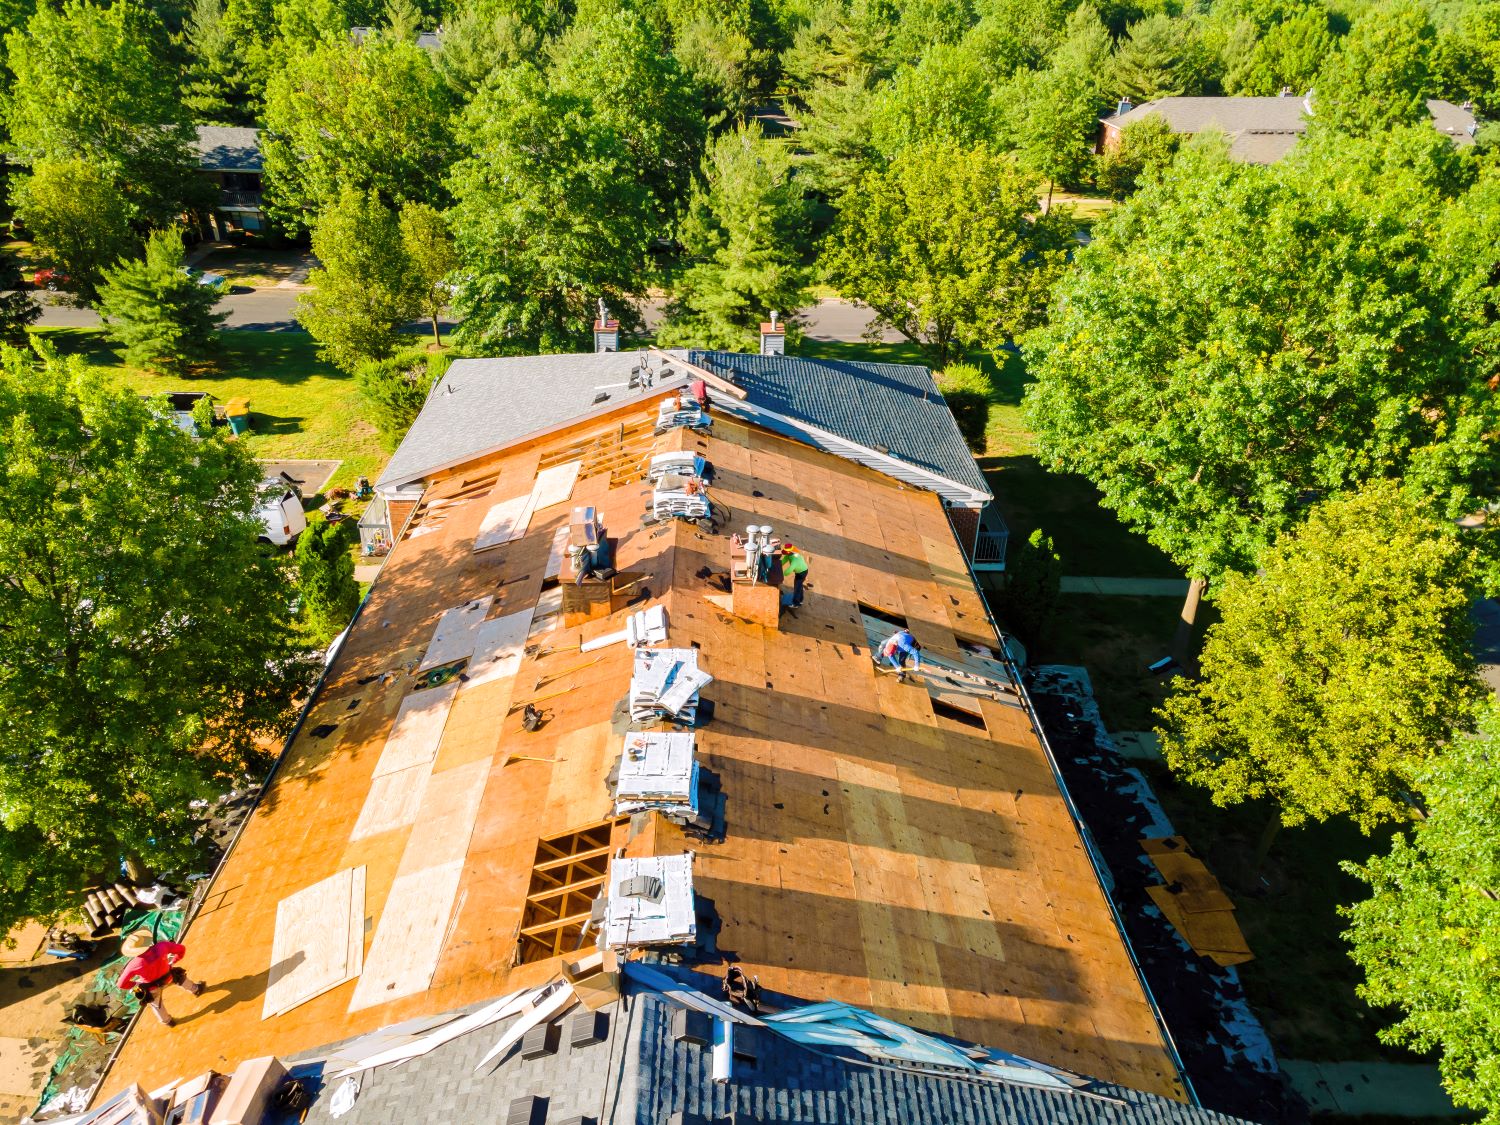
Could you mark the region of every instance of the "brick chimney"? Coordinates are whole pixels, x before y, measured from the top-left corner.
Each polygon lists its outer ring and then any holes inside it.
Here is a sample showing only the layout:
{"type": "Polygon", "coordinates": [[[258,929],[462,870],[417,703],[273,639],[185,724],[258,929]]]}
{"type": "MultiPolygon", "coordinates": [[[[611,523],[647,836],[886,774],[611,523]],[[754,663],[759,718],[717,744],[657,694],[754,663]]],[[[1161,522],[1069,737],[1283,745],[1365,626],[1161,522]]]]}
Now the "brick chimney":
{"type": "Polygon", "coordinates": [[[785,354],[785,327],[778,322],[778,313],[773,310],[770,314],[770,322],[763,322],[760,326],[760,354],[764,356],[785,354]]]}
{"type": "Polygon", "coordinates": [[[593,332],[596,353],[615,352],[619,351],[619,321],[610,317],[609,311],[604,301],[601,297],[598,302],[598,317],[595,322],[593,332]]]}

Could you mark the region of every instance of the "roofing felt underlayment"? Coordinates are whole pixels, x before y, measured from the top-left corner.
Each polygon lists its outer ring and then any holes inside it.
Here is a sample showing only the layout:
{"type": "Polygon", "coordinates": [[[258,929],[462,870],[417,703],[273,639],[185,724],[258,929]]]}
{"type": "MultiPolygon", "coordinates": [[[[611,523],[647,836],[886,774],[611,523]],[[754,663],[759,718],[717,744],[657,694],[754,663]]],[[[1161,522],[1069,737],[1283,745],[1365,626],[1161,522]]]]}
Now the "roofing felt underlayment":
{"type": "Polygon", "coordinates": [[[106,1096],[133,1080],[147,1087],[254,1056],[285,1055],[553,979],[558,958],[516,964],[534,867],[573,863],[545,840],[567,834],[578,854],[609,853],[627,839],[604,781],[623,747],[615,712],[629,691],[634,653],[623,643],[581,654],[579,643],[623,629],[630,611],[664,605],[671,648],[696,649],[715,715],[696,732],[700,764],[718,778],[725,801],[723,840],[686,840],[669,824],[628,842],[628,855],[694,853],[693,879],[700,906],[717,917],[716,947],[780,994],[839,1002],[1137,1089],[1182,1097],[1181,1084],[1045,753],[1013,694],[963,700],[965,715],[936,707],[927,687],[874,672],[863,618],[870,612],[903,618],[930,653],[966,660],[958,642],[997,643],[937,495],[739,421],[720,417],[708,437],[677,430],[653,439],[649,398],[433,483],[379,576],[300,733],[214,883],[186,939],[190,974],[209,983],[202,997],[172,996],[176,1029],[139,1021],[103,1087],[106,1096]],[[812,563],[806,605],[777,630],[733,617],[706,572],[729,569],[728,537],[679,522],[644,528],[645,466],[652,452],[701,452],[718,470],[711,490],[736,527],[766,523],[812,563]],[[362,975],[263,1019],[279,903],[324,879],[363,867],[366,948],[362,975]],[[637,603],[568,629],[545,579],[573,505],[596,506],[616,544],[617,582],[637,603]],[[532,513],[524,535],[478,554],[473,540],[494,503],[529,492],[541,467],[580,461],[572,494],[532,513]],[[493,630],[500,640],[471,662],[417,672],[445,612],[490,597],[476,646],[493,630]],[[544,716],[539,730],[522,730],[521,706],[532,700],[544,716]]]}

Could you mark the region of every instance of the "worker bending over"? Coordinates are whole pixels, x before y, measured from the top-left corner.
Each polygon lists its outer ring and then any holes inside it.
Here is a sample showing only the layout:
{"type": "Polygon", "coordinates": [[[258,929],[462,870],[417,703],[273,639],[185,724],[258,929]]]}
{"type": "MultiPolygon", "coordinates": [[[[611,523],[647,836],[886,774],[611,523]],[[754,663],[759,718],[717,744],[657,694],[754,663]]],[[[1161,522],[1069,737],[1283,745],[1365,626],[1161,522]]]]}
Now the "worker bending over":
{"type": "Polygon", "coordinates": [[[166,1012],[160,994],[168,984],[175,984],[194,996],[200,995],[204,984],[190,980],[177,964],[185,954],[185,946],[169,940],[153,941],[151,930],[139,929],[128,935],[122,943],[121,953],[131,958],[118,979],[117,986],[121,991],[132,991],[142,1004],[150,1007],[162,1024],[173,1027],[176,1021],[166,1012]]]}
{"type": "Polygon", "coordinates": [[[879,652],[879,662],[888,665],[904,675],[907,660],[913,661],[913,670],[921,670],[921,646],[909,630],[903,627],[895,632],[882,643],[879,652]]]}
{"type": "Polygon", "coordinates": [[[793,588],[786,604],[793,608],[799,608],[804,602],[804,588],[809,568],[807,558],[790,543],[785,543],[781,549],[782,571],[793,576],[793,588]]]}

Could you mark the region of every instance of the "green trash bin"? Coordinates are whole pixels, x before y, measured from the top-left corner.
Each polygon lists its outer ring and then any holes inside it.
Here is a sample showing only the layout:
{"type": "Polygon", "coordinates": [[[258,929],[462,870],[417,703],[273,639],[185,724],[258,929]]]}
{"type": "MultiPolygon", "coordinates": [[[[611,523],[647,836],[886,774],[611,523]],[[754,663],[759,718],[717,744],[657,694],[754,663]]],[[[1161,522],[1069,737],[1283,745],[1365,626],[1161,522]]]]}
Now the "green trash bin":
{"type": "Polygon", "coordinates": [[[226,403],[225,410],[225,417],[233,434],[238,435],[246,433],[250,428],[250,413],[248,399],[234,399],[226,403]]]}

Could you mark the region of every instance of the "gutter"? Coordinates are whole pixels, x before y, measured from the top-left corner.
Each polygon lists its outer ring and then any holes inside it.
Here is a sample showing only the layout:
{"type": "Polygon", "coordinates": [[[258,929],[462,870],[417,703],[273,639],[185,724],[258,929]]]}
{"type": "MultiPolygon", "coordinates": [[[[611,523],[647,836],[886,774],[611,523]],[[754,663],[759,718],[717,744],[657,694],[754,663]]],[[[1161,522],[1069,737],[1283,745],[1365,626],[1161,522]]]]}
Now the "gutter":
{"type": "Polygon", "coordinates": [[[1020,672],[1011,655],[970,562],[965,558],[966,569],[984,607],[986,618],[997,640],[1000,659],[1016,686],[1019,699],[1042,749],[1068,813],[1083,842],[1099,888],[1108,906],[1118,934],[1169,1055],[1192,1107],[1204,1108],[1185,1066],[1160,1006],[1134,950],[1119,908],[1106,888],[1112,880],[1112,876],[1074,802],[1020,672]]]}
{"type": "MultiPolygon", "coordinates": [[[[282,766],[313,708],[317,703],[336,659],[324,665],[280,752],[266,774],[252,803],[225,849],[208,880],[203,884],[204,892],[201,896],[195,893],[186,912],[178,940],[184,944],[191,925],[230,858],[240,838],[259,807],[270,785],[282,766]]],[[[145,1009],[141,1007],[132,1017],[109,1056],[90,1095],[89,1108],[94,1108],[93,1103],[145,1009]]],[[[374,581],[356,609],[339,642],[340,649],[365,609],[375,585],[374,581]]],[[[399,543],[416,511],[415,505],[392,544],[399,543]]]]}

